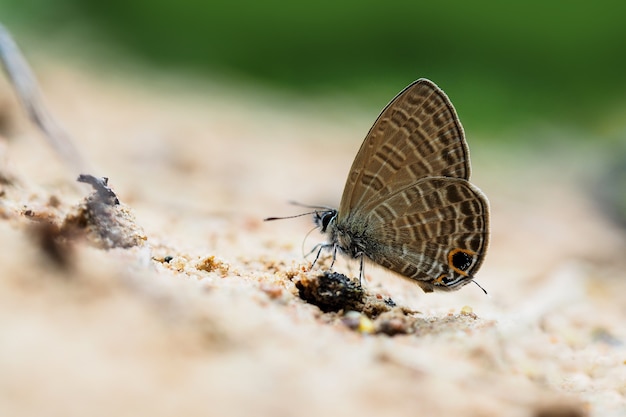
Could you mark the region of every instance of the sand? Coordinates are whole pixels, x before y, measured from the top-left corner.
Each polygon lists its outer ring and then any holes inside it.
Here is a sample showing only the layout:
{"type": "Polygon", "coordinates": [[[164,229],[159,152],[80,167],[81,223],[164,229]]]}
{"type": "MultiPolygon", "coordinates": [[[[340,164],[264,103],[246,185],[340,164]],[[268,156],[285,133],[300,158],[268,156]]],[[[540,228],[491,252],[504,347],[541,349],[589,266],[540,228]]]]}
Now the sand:
{"type": "MultiPolygon", "coordinates": [[[[489,293],[489,297],[473,284],[453,293],[424,294],[417,286],[374,265],[365,265],[364,303],[349,305],[364,312],[326,311],[303,300],[298,285],[313,282],[330,263],[327,256],[312,270],[303,253],[321,240],[308,217],[264,223],[262,218],[301,213],[288,200],[337,206],[351,161],[376,115],[359,113],[338,101],[324,110],[298,99],[227,82],[180,82],[155,76],[119,78],[74,65],[39,58],[38,74],[50,108],[70,133],[96,176],[106,176],[120,203],[109,213],[112,223],[95,226],[85,211],[92,187],[75,182],[77,174],[64,165],[25,118],[8,85],[2,86],[2,137],[0,141],[0,416],[214,415],[219,416],[421,415],[505,416],[626,416],[626,288],[623,232],[602,215],[581,184],[579,171],[568,169],[578,154],[568,151],[560,161],[520,145],[514,152],[494,141],[469,140],[473,158],[473,180],[491,200],[492,236],[490,251],[476,279],[489,293]],[[103,244],[102,230],[133,237],[128,245],[103,244]]],[[[358,275],[358,263],[339,259],[334,270],[353,278],[358,275]]]]}

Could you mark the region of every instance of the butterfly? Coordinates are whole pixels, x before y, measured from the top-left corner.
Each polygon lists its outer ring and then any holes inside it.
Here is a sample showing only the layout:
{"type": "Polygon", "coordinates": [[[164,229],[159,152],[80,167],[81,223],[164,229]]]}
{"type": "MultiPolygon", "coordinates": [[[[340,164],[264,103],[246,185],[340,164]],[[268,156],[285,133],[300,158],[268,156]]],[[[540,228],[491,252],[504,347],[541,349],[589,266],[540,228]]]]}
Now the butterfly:
{"type": "Polygon", "coordinates": [[[469,182],[470,170],[469,150],[461,123],[453,106],[445,93],[431,81],[423,78],[412,83],[397,95],[383,110],[368,133],[357,154],[348,175],[339,209],[319,207],[312,213],[315,223],[328,238],[328,242],[319,245],[315,264],[322,250],[327,249],[333,251],[333,265],[338,251],[361,261],[361,279],[364,259],[369,260],[417,283],[425,292],[457,290],[473,280],[484,259],[489,244],[489,204],[485,195],[475,186],[469,182]]]}

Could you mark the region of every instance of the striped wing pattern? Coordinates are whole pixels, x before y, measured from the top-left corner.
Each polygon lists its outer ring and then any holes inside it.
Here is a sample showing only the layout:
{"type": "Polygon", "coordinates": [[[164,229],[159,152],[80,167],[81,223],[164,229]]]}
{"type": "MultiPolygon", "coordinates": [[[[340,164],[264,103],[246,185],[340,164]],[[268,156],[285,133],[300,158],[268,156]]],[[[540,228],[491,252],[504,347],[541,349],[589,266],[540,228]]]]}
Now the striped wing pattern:
{"type": "Polygon", "coordinates": [[[331,231],[332,243],[346,253],[363,255],[376,263],[418,283],[424,291],[457,289],[469,282],[482,263],[489,241],[489,202],[480,190],[469,182],[470,170],[469,152],[463,129],[453,106],[445,93],[429,80],[419,79],[407,87],[386,106],[367,135],[351,168],[336,219],[331,231]]]}
{"type": "Polygon", "coordinates": [[[410,186],[397,192],[374,208],[365,219],[376,247],[371,251],[364,251],[371,260],[405,277],[415,280],[426,291],[432,291],[436,278],[445,277],[449,285],[441,285],[438,289],[449,290],[463,285],[471,280],[483,261],[489,238],[488,202],[481,191],[463,179],[441,177],[425,178],[410,186]],[[467,264],[459,269],[450,260],[450,253],[460,250],[467,254],[467,264]]]}
{"type": "Polygon", "coordinates": [[[419,79],[400,92],[383,110],[366,137],[354,161],[347,180],[339,211],[340,216],[353,210],[366,211],[370,205],[382,200],[395,191],[413,183],[421,178],[432,176],[442,176],[468,179],[470,174],[469,151],[464,138],[464,133],[455,110],[445,93],[429,80],[419,79]]]}

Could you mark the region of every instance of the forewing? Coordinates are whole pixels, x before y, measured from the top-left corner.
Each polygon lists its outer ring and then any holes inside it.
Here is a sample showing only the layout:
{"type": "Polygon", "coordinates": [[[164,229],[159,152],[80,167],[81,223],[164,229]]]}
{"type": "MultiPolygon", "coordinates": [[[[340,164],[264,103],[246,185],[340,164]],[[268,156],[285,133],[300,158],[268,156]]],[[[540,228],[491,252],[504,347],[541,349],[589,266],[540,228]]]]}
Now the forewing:
{"type": "Polygon", "coordinates": [[[425,177],[439,176],[469,179],[470,171],[469,151],[464,136],[463,129],[453,106],[445,93],[429,80],[419,79],[403,90],[385,107],[367,135],[354,161],[348,177],[342,198],[339,213],[340,217],[355,209],[361,210],[366,202],[382,200],[387,196],[425,177]]]}
{"type": "Polygon", "coordinates": [[[489,236],[489,210],[488,201],[481,191],[464,179],[436,177],[422,179],[413,185],[398,191],[382,202],[370,212],[367,221],[371,226],[371,236],[376,236],[376,245],[367,255],[375,262],[410,279],[416,280],[425,291],[431,291],[436,282],[439,289],[457,289],[470,280],[482,263],[488,246],[489,236]],[[451,282],[456,284],[448,287],[443,282],[451,282]],[[460,286],[455,285],[462,281],[460,286]]]}

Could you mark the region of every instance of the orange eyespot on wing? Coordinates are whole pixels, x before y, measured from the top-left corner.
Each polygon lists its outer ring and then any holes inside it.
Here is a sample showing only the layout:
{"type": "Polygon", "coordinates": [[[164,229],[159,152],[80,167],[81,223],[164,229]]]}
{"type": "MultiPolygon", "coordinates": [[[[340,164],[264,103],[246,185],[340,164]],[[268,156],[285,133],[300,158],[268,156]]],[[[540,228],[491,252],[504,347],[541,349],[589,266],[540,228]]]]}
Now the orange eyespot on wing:
{"type": "Polygon", "coordinates": [[[448,254],[448,264],[454,271],[463,276],[468,276],[467,270],[470,268],[477,254],[473,251],[460,248],[456,248],[451,250],[448,254]]]}
{"type": "Polygon", "coordinates": [[[444,280],[447,279],[447,275],[445,274],[441,274],[439,277],[434,280],[433,279],[433,284],[436,285],[444,285],[444,280]]]}

